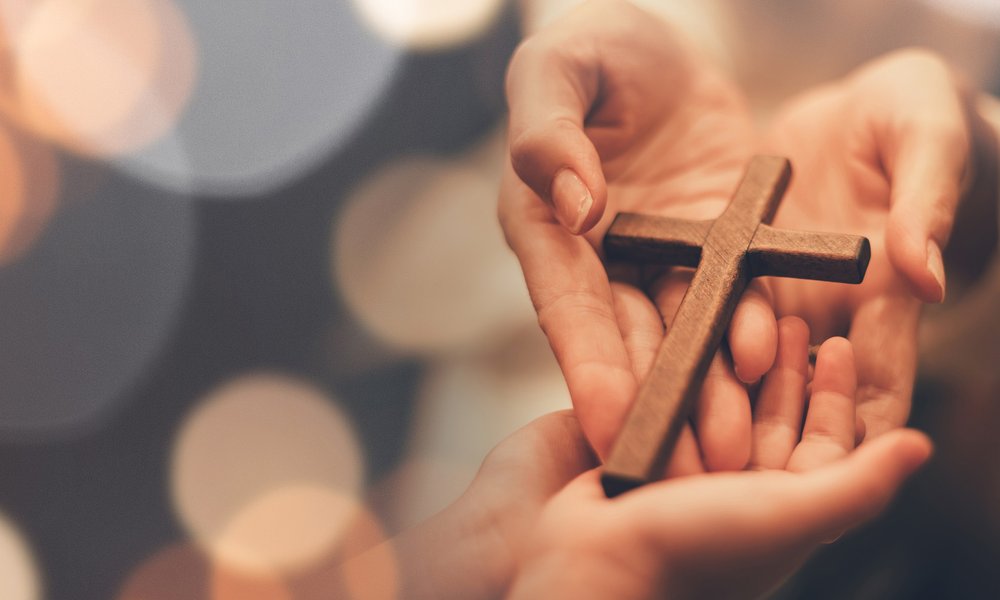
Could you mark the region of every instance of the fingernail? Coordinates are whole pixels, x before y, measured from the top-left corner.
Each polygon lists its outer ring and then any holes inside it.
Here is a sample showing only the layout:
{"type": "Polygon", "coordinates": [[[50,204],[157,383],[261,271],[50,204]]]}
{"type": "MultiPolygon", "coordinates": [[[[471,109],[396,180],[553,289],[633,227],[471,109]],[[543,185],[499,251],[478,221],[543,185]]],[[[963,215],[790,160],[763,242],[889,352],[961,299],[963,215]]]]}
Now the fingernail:
{"type": "Polygon", "coordinates": [[[756,379],[751,379],[747,377],[740,372],[740,368],[738,364],[734,364],[734,372],[738,379],[745,384],[752,384],[756,382],[756,379]]]}
{"type": "Polygon", "coordinates": [[[927,267],[930,272],[938,284],[940,291],[940,297],[939,302],[943,302],[945,297],[945,290],[946,290],[943,260],[941,250],[937,243],[933,240],[929,240],[927,246],[927,267]]]}
{"type": "Polygon", "coordinates": [[[580,232],[593,204],[593,199],[591,193],[576,173],[567,167],[557,172],[552,185],[552,198],[558,220],[568,229],[575,234],[580,232]]]}

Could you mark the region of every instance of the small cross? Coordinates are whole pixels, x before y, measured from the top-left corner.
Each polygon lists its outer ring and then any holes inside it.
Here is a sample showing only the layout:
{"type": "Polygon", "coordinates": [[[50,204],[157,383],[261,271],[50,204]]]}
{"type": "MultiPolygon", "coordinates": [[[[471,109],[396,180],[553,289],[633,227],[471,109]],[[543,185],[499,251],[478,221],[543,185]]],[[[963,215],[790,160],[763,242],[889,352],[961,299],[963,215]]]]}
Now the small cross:
{"type": "Polygon", "coordinates": [[[711,360],[718,349],[738,301],[752,277],[777,276],[860,284],[870,259],[870,241],[860,236],[782,230],[769,226],[792,174],[788,159],[779,157],[755,156],[725,212],[713,221],[692,221],[628,213],[618,213],[603,241],[608,259],[698,267],[604,467],[602,483],[609,498],[660,477],[685,423],[689,417],[711,360]]]}

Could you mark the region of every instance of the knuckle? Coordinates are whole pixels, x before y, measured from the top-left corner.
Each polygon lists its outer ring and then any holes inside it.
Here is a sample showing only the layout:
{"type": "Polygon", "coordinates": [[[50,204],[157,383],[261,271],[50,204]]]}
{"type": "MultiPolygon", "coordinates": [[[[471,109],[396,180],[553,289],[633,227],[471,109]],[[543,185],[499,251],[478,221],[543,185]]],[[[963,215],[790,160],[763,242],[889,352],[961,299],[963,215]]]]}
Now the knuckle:
{"type": "Polygon", "coordinates": [[[551,38],[551,34],[543,31],[530,36],[521,41],[515,49],[508,64],[505,82],[508,95],[510,95],[512,87],[518,80],[518,76],[523,72],[530,72],[534,70],[534,66],[554,59],[560,50],[559,46],[551,38]]]}
{"type": "Polygon", "coordinates": [[[613,322],[617,322],[611,306],[590,292],[577,290],[567,291],[536,301],[535,305],[539,326],[549,336],[561,320],[561,316],[572,313],[579,319],[594,319],[613,322]]]}
{"type": "Polygon", "coordinates": [[[510,153],[511,163],[514,169],[522,179],[528,174],[537,172],[547,152],[561,139],[576,132],[579,128],[576,123],[565,117],[557,117],[546,122],[530,124],[516,135],[510,142],[510,153]]]}
{"type": "Polygon", "coordinates": [[[887,60],[894,61],[903,68],[913,69],[925,74],[948,77],[950,73],[950,68],[946,60],[936,52],[926,47],[912,46],[897,50],[888,55],[887,60]]]}

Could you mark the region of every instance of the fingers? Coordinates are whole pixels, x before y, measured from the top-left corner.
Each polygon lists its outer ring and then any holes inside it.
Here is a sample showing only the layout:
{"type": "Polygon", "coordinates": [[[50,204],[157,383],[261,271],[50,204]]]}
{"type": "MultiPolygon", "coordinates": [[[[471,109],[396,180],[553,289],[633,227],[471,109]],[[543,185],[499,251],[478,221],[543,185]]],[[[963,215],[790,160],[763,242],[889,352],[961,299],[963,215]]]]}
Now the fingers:
{"type": "Polygon", "coordinates": [[[795,472],[807,471],[846,456],[855,447],[855,403],[857,384],[853,352],[850,342],[843,338],[835,337],[825,341],[819,351],[811,387],[809,406],[802,432],[802,438],[788,462],[787,470],[795,472]]]}
{"type": "MultiPolygon", "coordinates": [[[[619,283],[611,283],[617,317],[626,348],[629,354],[635,376],[640,381],[644,379],[653,363],[663,337],[663,320],[659,312],[646,295],[635,287],[619,283]]],[[[690,425],[685,425],[676,444],[665,474],[667,478],[686,476],[704,472],[704,468],[696,439],[690,425]]]]}
{"type": "Polygon", "coordinates": [[[809,366],[808,359],[809,328],[804,321],[796,317],[785,317],[777,322],[778,336],[777,356],[774,367],[765,375],[753,412],[751,469],[784,469],[799,439],[803,420],[806,384],[809,366]]]}
{"type": "Polygon", "coordinates": [[[737,379],[721,350],[713,358],[706,376],[696,408],[694,418],[695,429],[705,466],[709,471],[741,470],[748,464],[751,451],[751,427],[752,419],[748,391],[737,379]]]}
{"type": "Polygon", "coordinates": [[[603,265],[592,247],[582,238],[571,236],[559,225],[549,220],[531,220],[520,214],[515,218],[508,211],[518,212],[532,193],[510,171],[505,178],[502,191],[501,217],[508,242],[519,259],[540,325],[547,337],[564,375],[581,426],[599,455],[606,455],[637,389],[637,382],[617,319],[611,288],[603,265]]]}
{"type": "Polygon", "coordinates": [[[611,287],[618,324],[637,380],[644,379],[652,365],[664,335],[663,319],[657,309],[646,295],[636,287],[612,281],[611,287]]]}
{"type": "Polygon", "coordinates": [[[896,430],[860,447],[844,459],[802,475],[802,483],[796,496],[789,499],[785,515],[790,521],[788,529],[791,534],[804,537],[818,543],[876,516],[886,507],[904,481],[930,457],[932,444],[925,435],[915,430],[896,430]]]}
{"type": "Polygon", "coordinates": [[[642,515],[633,524],[639,534],[670,551],[682,551],[674,558],[735,556],[745,561],[752,556],[773,562],[793,550],[792,556],[800,560],[809,549],[844,531],[876,516],[884,509],[906,479],[930,457],[931,445],[926,436],[913,430],[896,430],[858,448],[847,457],[806,473],[772,471],[714,474],[652,484],[621,497],[619,501],[632,514],[642,515]]]}
{"type": "Polygon", "coordinates": [[[511,61],[507,76],[506,90],[510,112],[509,121],[510,159],[517,174],[539,197],[552,206],[559,222],[573,234],[585,233],[598,222],[603,214],[607,193],[599,155],[584,131],[584,121],[599,92],[600,65],[597,53],[588,39],[559,40],[557,35],[549,33],[530,38],[519,47],[511,61]]]}
{"type": "Polygon", "coordinates": [[[858,375],[857,413],[865,425],[864,439],[868,440],[905,424],[910,412],[912,392],[917,363],[917,330],[921,308],[920,302],[903,292],[896,292],[868,300],[856,309],[848,336],[854,348],[858,375]]]}
{"type": "Polygon", "coordinates": [[[664,477],[669,478],[685,477],[706,472],[706,468],[701,456],[697,440],[690,424],[686,424],[681,432],[667,467],[664,477]]]}
{"type": "Polygon", "coordinates": [[[926,302],[940,302],[945,296],[945,277],[941,251],[949,237],[970,154],[970,139],[963,101],[947,64],[931,52],[909,50],[895,54],[870,68],[880,78],[879,89],[889,90],[876,113],[876,143],[881,163],[885,167],[891,183],[891,209],[887,232],[887,248],[891,262],[911,284],[919,297],[926,302]],[[918,88],[921,94],[913,95],[912,90],[918,88]]]}
{"type": "Polygon", "coordinates": [[[745,383],[753,383],[760,379],[773,365],[778,341],[778,331],[769,291],[760,281],[753,281],[744,293],[734,313],[728,332],[729,347],[732,354],[736,376],[745,383]]]}
{"type": "MultiPolygon", "coordinates": [[[[736,377],[726,357],[721,350],[713,358],[703,383],[693,417],[694,431],[705,469],[713,471],[722,470],[738,470],[745,467],[750,457],[751,439],[751,415],[749,397],[746,389],[736,377]]],[[[656,286],[655,301],[659,310],[669,323],[680,304],[691,278],[692,271],[675,269],[662,279],[656,286]]],[[[682,450],[679,442],[677,452],[682,450]]]]}

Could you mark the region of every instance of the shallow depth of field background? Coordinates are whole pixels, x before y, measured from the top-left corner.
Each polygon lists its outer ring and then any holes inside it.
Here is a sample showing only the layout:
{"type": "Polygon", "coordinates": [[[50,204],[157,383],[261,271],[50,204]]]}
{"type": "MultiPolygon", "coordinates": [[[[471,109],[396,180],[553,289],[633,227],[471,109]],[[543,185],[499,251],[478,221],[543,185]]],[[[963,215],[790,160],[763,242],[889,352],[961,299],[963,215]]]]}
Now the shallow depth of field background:
{"type": "MultiPolygon", "coordinates": [[[[466,0],[0,0],[0,599],[228,600],[305,598],[345,538],[375,541],[432,515],[463,491],[489,448],[537,415],[570,405],[561,377],[537,324],[516,261],[505,247],[494,213],[504,147],[503,73],[517,41],[572,2],[466,0]]],[[[1000,424],[1000,343],[1000,268],[952,308],[930,313],[914,419],[939,441],[937,458],[884,519],[828,548],[778,595],[790,598],[997,597],[1000,550],[1000,424]]],[[[736,75],[762,122],[781,99],[899,46],[922,45],[941,51],[983,89],[997,91],[1000,80],[1000,5],[989,0],[641,1],[649,10],[666,12],[736,75]]],[[[350,586],[357,599],[394,599],[394,557],[387,553],[379,586],[360,580],[350,586]]]]}

